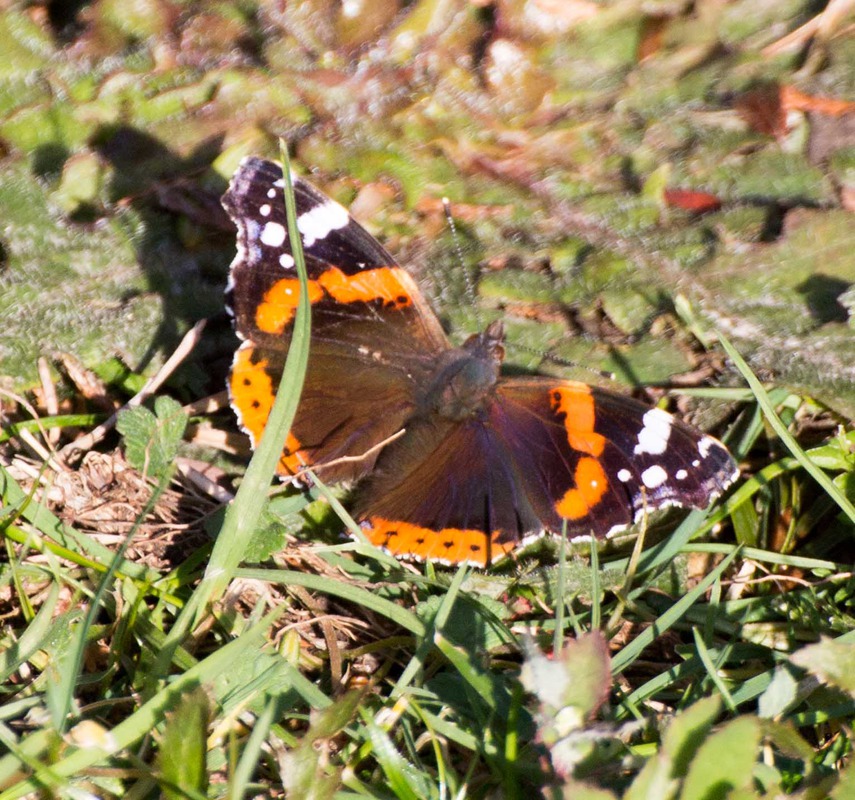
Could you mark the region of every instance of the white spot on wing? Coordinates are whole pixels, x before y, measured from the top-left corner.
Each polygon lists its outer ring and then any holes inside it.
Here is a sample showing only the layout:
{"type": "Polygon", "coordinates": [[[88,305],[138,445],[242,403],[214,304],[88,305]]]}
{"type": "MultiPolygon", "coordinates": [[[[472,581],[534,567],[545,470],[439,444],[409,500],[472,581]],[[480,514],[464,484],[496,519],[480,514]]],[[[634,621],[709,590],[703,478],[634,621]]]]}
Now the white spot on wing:
{"type": "Polygon", "coordinates": [[[261,231],[260,240],[263,244],[272,247],[279,247],[284,243],[286,236],[286,231],[283,225],[279,223],[270,221],[265,224],[261,231]]]}
{"type": "Polygon", "coordinates": [[[305,247],[312,247],[315,242],[328,236],[331,231],[343,228],[348,224],[350,218],[348,212],[339,204],[331,200],[300,215],[297,221],[298,228],[303,237],[303,243],[305,247]]]}
{"type": "Polygon", "coordinates": [[[688,477],[688,472],[684,469],[679,469],[675,474],[676,480],[681,481],[688,477]]]}
{"type": "Polygon", "coordinates": [[[260,214],[265,217],[269,216],[271,212],[271,206],[268,204],[263,204],[259,209],[260,214]]]}
{"type": "Polygon", "coordinates": [[[667,413],[656,407],[646,412],[643,417],[643,427],[638,435],[638,442],[634,449],[634,455],[645,453],[652,455],[659,455],[665,452],[669,440],[673,418],[667,413]]]}
{"type": "Polygon", "coordinates": [[[667,472],[659,465],[652,465],[643,471],[641,475],[643,484],[649,489],[656,489],[666,482],[668,478],[667,472]]]}
{"type": "Polygon", "coordinates": [[[287,253],[280,254],[279,262],[280,266],[286,269],[290,269],[294,267],[295,263],[294,259],[291,254],[287,253]]]}
{"type": "Polygon", "coordinates": [[[620,469],[617,474],[618,480],[624,483],[631,481],[632,476],[631,472],[627,469],[620,469]]]}

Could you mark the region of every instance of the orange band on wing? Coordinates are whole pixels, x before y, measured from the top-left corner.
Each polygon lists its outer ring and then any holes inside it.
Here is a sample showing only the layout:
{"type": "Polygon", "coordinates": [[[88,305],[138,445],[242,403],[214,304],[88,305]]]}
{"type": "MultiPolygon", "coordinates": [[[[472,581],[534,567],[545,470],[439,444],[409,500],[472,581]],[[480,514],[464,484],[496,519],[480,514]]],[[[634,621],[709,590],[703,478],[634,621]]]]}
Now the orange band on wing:
{"type": "Polygon", "coordinates": [[[605,438],[594,431],[596,412],[594,400],[589,387],[580,383],[567,382],[563,385],[550,391],[550,399],[553,413],[564,415],[563,422],[570,446],[574,449],[595,457],[601,454],[605,446],[605,438]]]}
{"type": "Polygon", "coordinates": [[[382,301],[386,304],[399,308],[411,305],[412,300],[402,281],[403,271],[399,268],[388,267],[368,269],[349,276],[336,267],[331,267],[318,277],[318,282],[332,298],[342,303],[382,301]]]}
{"type": "Polygon", "coordinates": [[[471,529],[453,529],[433,530],[408,523],[389,520],[371,516],[362,526],[369,541],[397,556],[412,556],[422,560],[437,560],[452,564],[466,562],[485,567],[511,551],[515,548],[515,542],[499,542],[500,531],[494,531],[489,539],[483,531],[471,529]]]}
{"type": "MultiPolygon", "coordinates": [[[[275,392],[271,378],[267,371],[268,363],[266,359],[252,360],[253,348],[244,346],[237,351],[230,376],[230,389],[232,401],[240,416],[241,425],[250,436],[254,447],[258,445],[275,398],[275,392]]],[[[279,464],[278,471],[283,474],[294,474],[307,463],[305,455],[300,453],[301,444],[290,431],[279,464]]]]}
{"type": "MultiPolygon", "coordinates": [[[[256,312],[255,323],[262,332],[273,334],[282,334],[293,319],[299,302],[299,281],[295,278],[288,278],[277,281],[265,294],[263,299],[256,312]]],[[[308,285],[308,293],[310,304],[317,302],[325,295],[318,282],[309,280],[308,285]]]]}
{"type": "MultiPolygon", "coordinates": [[[[385,305],[401,308],[412,304],[412,300],[402,280],[404,274],[400,268],[383,268],[369,269],[350,275],[335,267],[330,267],[314,280],[308,280],[308,293],[310,304],[315,304],[327,296],[341,303],[368,302],[382,301],[385,305]]],[[[292,322],[299,300],[299,281],[295,278],[282,278],[275,283],[266,292],[256,312],[255,323],[262,332],[281,335],[292,322]]]]}
{"type": "Polygon", "coordinates": [[[574,473],[575,486],[567,490],[555,506],[557,513],[562,517],[569,520],[576,520],[585,516],[602,498],[608,487],[608,481],[602,466],[595,458],[584,457],[579,460],[574,473]]]}

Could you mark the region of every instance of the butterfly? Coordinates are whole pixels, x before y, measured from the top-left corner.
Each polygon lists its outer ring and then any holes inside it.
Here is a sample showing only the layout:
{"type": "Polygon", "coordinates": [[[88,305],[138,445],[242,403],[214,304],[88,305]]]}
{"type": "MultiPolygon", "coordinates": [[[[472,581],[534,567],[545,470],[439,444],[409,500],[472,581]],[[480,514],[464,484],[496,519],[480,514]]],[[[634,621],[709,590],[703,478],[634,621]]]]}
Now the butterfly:
{"type": "MultiPolygon", "coordinates": [[[[503,377],[504,331],[499,321],[454,347],[409,273],[340,205],[300,178],[295,180],[296,213],[307,268],[312,327],[308,365],[299,407],[277,468],[281,476],[296,478],[309,466],[326,482],[358,482],[353,515],[370,541],[397,556],[487,566],[544,533],[605,537],[628,527],[646,511],[671,505],[704,508],[731,484],[739,472],[722,443],[661,410],[614,391],[554,377],[503,377]]],[[[241,425],[255,445],[260,440],[288,354],[300,288],[286,225],[281,166],[253,156],[241,162],[222,201],[237,228],[237,252],[231,267],[226,299],[241,343],[228,378],[231,400],[241,425]]]]}

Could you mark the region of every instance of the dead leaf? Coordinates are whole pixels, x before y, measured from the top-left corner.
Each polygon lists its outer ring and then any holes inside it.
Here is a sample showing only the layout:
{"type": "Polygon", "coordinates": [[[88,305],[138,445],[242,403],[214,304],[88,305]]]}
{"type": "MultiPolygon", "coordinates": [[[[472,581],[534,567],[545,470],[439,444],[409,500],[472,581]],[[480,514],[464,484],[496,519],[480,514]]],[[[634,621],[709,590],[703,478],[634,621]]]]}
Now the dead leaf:
{"type": "Polygon", "coordinates": [[[749,125],[752,129],[761,134],[782,138],[786,133],[786,112],[781,103],[781,94],[778,85],[769,85],[746,92],[739,96],[734,103],[734,107],[740,115],[749,125]]]}
{"type": "Polygon", "coordinates": [[[834,116],[841,116],[846,114],[855,113],[855,103],[831,98],[818,97],[806,94],[792,86],[781,86],[780,91],[780,104],[784,111],[796,110],[834,116]]]}

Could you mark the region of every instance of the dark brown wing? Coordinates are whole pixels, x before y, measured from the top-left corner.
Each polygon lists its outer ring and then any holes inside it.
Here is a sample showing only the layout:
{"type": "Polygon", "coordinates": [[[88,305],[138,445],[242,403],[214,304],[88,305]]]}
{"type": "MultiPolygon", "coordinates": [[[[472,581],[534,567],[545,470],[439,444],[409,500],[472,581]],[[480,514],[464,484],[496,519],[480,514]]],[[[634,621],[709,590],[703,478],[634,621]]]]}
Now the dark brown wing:
{"type": "MultiPolygon", "coordinates": [[[[312,309],[312,330],[308,371],[299,410],[279,469],[284,474],[294,474],[304,465],[318,466],[340,458],[361,456],[396,432],[413,409],[416,387],[430,375],[436,356],[450,345],[414,282],[375,239],[353,220],[344,208],[298,178],[295,184],[298,224],[303,240],[312,309]]],[[[227,294],[237,333],[244,341],[236,355],[229,384],[233,405],[243,426],[256,444],[267,420],[289,346],[298,293],[298,283],[286,227],[281,167],[256,157],[243,160],[222,201],[238,228],[238,251],[231,270],[227,294]]],[[[371,470],[377,453],[360,460],[336,464],[320,474],[329,481],[351,480],[371,470]]]]}
{"type": "Polygon", "coordinates": [[[429,417],[410,424],[406,438],[389,446],[366,483],[356,512],[370,540],[396,554],[485,565],[541,532],[561,533],[565,526],[568,536],[605,536],[627,527],[645,508],[651,510],[668,505],[704,507],[735,479],[737,469],[723,445],[664,412],[615,393],[572,382],[536,378],[501,381],[480,415],[457,424],[429,417]]]}

